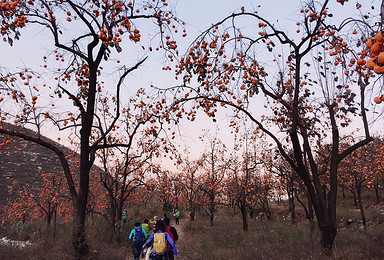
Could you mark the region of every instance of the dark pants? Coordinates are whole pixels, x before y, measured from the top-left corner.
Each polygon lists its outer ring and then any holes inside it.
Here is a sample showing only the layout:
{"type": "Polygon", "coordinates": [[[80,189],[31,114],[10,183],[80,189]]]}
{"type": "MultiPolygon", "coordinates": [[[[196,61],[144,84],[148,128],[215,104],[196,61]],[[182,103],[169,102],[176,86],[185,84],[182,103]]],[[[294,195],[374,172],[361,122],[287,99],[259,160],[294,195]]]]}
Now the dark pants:
{"type": "Polygon", "coordinates": [[[178,224],[179,224],[179,217],[176,217],[175,219],[175,223],[178,224]]]}
{"type": "Polygon", "coordinates": [[[132,244],[132,248],[134,256],[134,258],[135,260],[139,260],[141,252],[144,242],[137,242],[139,243],[133,242],[132,244]]]}
{"type": "Polygon", "coordinates": [[[168,259],[170,260],[174,260],[174,253],[171,251],[173,250],[169,251],[168,252],[168,259]]]}

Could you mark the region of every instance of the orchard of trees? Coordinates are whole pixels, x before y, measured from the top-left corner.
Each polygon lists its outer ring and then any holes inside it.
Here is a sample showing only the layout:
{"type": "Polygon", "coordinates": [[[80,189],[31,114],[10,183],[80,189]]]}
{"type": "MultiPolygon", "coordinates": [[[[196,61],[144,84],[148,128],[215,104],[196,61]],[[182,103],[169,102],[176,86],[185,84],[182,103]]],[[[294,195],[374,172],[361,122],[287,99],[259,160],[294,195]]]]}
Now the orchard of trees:
{"type": "Polygon", "coordinates": [[[9,201],[5,213],[8,220],[13,223],[33,219],[45,221],[48,226],[61,222],[72,223],[72,244],[77,259],[87,259],[90,253],[85,223],[98,216],[108,219],[111,238],[115,239],[116,228],[126,207],[160,205],[165,209],[182,208],[194,215],[197,211],[208,216],[213,227],[218,208],[236,209],[241,213],[242,229],[247,232],[249,219],[261,211],[269,219],[273,218],[271,203],[288,198],[291,220],[295,223],[295,207],[303,207],[312,227],[316,222],[321,234],[320,246],[327,255],[331,253],[337,233],[337,200],[339,192],[353,194],[354,202],[360,213],[363,226],[367,225],[362,194],[367,189],[373,192],[378,204],[383,185],[383,138],[376,130],[382,123],[384,56],[383,16],[384,1],[362,3],[352,0],[292,1],[301,6],[290,20],[290,27],[283,27],[256,8],[250,9],[240,6],[231,14],[213,22],[190,41],[187,35],[188,26],[183,17],[177,17],[172,1],[160,0],[139,1],[99,0],[74,1],[70,0],[40,1],[2,0],[0,9],[3,44],[13,46],[29,32],[38,32],[39,40],[46,50],[41,59],[21,67],[9,67],[3,59],[0,68],[0,120],[1,148],[12,149],[20,139],[53,151],[61,165],[61,172],[36,171],[41,177],[41,187],[26,186],[18,190],[10,188],[9,193],[16,193],[16,199],[9,201]],[[203,153],[191,157],[176,144],[180,124],[188,120],[192,123],[200,116],[216,122],[221,111],[226,111],[233,136],[233,146],[228,146],[219,133],[202,135],[200,139],[205,148],[203,153]],[[161,56],[163,70],[155,73],[173,74],[176,83],[160,87],[154,78],[151,86],[137,86],[135,73],[150,65],[151,57],[161,56]],[[58,132],[57,142],[65,142],[71,150],[44,138],[58,132]],[[165,165],[164,160],[172,160],[173,166],[165,165]],[[35,131],[31,135],[25,128],[35,131]]]}

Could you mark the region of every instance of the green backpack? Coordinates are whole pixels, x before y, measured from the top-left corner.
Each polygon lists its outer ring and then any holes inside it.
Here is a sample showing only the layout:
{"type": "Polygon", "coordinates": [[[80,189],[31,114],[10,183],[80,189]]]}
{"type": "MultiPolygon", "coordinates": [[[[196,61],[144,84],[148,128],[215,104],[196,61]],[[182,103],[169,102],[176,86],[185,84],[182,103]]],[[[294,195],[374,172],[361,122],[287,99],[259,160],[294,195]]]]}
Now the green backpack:
{"type": "Polygon", "coordinates": [[[147,236],[147,240],[149,237],[150,233],[149,229],[149,225],[145,223],[144,222],[141,226],[145,232],[147,236]]]}

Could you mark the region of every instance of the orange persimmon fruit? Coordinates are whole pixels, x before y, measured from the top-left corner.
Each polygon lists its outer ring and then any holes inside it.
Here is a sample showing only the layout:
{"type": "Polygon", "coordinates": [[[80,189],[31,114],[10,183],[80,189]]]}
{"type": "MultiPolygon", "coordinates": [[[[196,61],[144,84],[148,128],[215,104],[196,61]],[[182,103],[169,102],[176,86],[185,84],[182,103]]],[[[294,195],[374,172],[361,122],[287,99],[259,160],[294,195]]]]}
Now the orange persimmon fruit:
{"type": "Polygon", "coordinates": [[[376,58],[372,58],[368,60],[366,64],[367,68],[372,70],[376,64],[376,59],[378,58],[374,57],[376,58]]]}
{"type": "Polygon", "coordinates": [[[368,48],[371,49],[372,45],[376,42],[376,39],[375,38],[371,38],[369,39],[368,39],[366,43],[368,48]]]}
{"type": "Polygon", "coordinates": [[[384,74],[384,66],[375,65],[374,68],[374,72],[378,74],[384,74]]]}
{"type": "Polygon", "coordinates": [[[379,64],[383,64],[384,66],[384,52],[382,52],[378,55],[377,59],[377,63],[379,64]]]}
{"type": "Polygon", "coordinates": [[[376,97],[375,96],[374,101],[376,104],[380,104],[382,101],[380,97],[376,97]]]}
{"type": "Polygon", "coordinates": [[[357,61],[357,65],[364,65],[366,62],[366,60],[364,59],[358,59],[357,61]]]}
{"type": "Polygon", "coordinates": [[[372,54],[377,55],[381,52],[382,48],[382,43],[377,42],[373,44],[371,48],[371,50],[372,54]]]}

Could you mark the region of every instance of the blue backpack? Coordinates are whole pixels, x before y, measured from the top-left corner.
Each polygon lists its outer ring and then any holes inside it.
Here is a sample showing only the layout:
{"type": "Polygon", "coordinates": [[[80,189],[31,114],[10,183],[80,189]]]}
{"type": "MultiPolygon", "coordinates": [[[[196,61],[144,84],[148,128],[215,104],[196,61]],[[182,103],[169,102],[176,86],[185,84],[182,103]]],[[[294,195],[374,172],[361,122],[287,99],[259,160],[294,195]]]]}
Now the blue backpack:
{"type": "Polygon", "coordinates": [[[144,242],[144,236],[142,227],[135,227],[135,243],[140,243],[144,242]]]}

